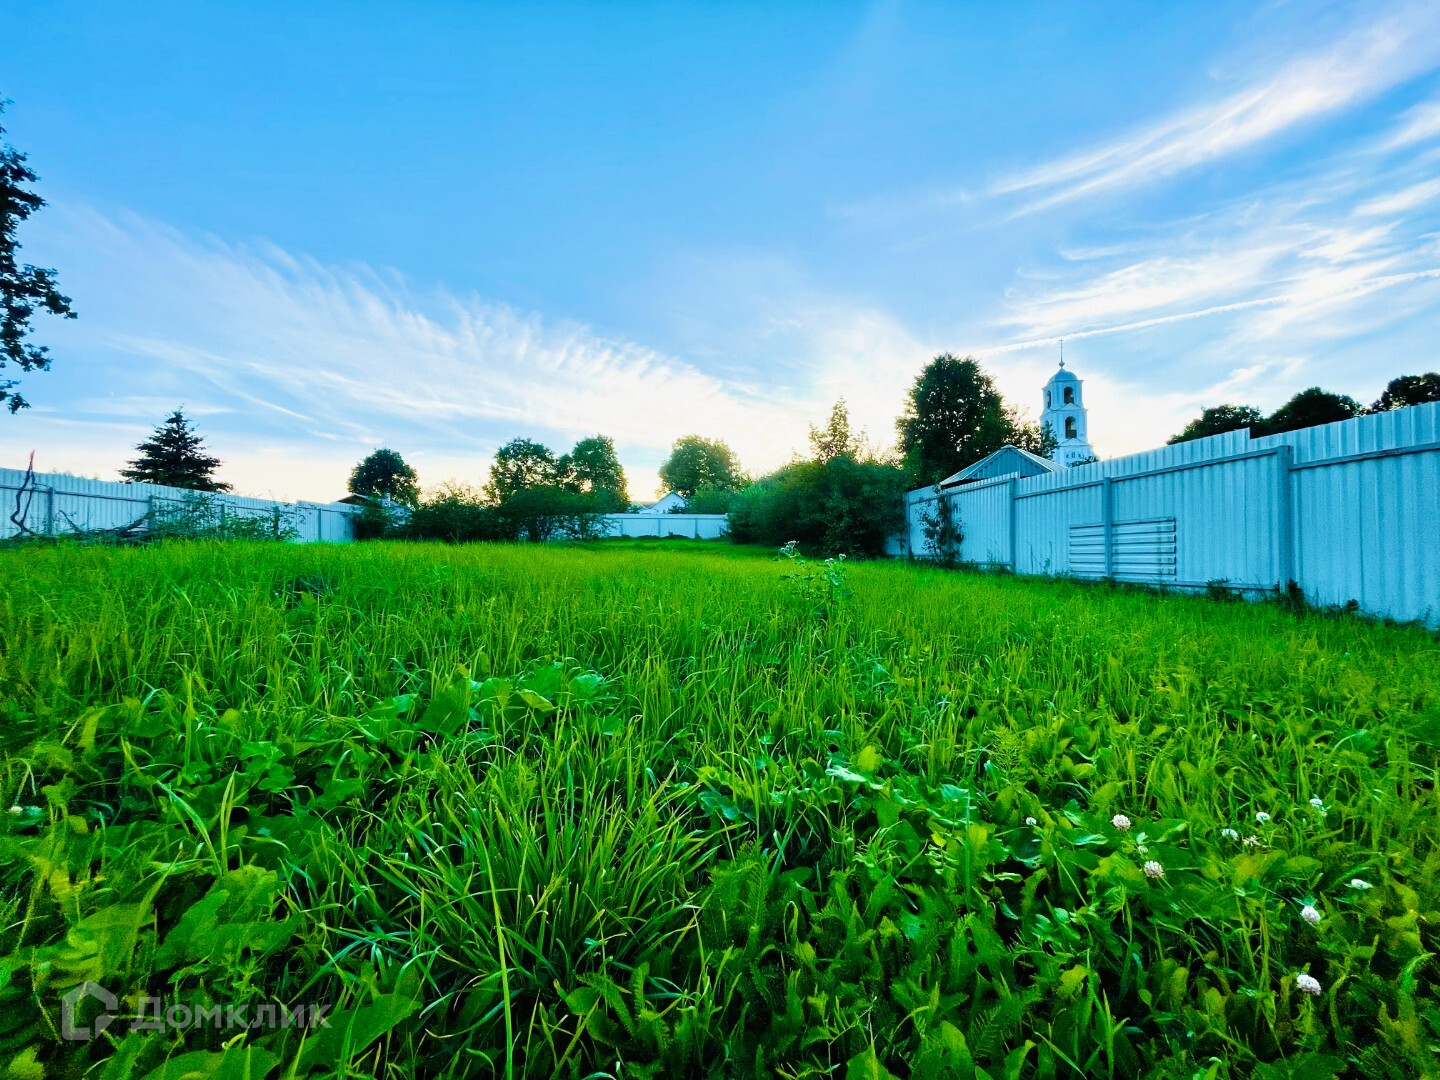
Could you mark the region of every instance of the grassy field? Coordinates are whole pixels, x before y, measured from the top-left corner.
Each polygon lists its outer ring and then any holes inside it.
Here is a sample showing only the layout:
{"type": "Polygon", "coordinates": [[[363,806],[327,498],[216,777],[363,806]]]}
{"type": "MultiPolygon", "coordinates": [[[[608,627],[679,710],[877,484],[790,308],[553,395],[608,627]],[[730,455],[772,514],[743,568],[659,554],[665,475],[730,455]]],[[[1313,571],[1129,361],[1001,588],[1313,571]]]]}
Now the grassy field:
{"type": "MultiPolygon", "coordinates": [[[[141,550],[51,549],[0,554],[0,1077],[604,1076],[963,1077],[1139,1076],[1404,1077],[1435,1073],[1440,1014],[1435,984],[1440,885],[1435,769],[1440,735],[1440,644],[1425,632],[1239,604],[871,563],[833,570],[718,545],[612,543],[580,548],[180,545],[141,550]],[[89,1041],[62,1039],[62,996],[88,979],[118,996],[117,1020],[89,1041]]],[[[92,1031],[102,1003],[89,995],[72,1018],[92,1031]]]]}

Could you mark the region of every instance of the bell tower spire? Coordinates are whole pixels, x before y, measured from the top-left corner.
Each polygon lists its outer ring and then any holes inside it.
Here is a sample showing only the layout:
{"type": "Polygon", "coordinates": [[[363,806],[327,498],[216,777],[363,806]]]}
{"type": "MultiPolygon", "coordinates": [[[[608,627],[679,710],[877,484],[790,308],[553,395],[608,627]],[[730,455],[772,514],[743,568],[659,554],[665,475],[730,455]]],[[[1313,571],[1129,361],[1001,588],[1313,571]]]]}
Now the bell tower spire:
{"type": "Polygon", "coordinates": [[[1065,366],[1062,338],[1059,368],[1046,384],[1043,393],[1042,425],[1049,425],[1058,443],[1051,456],[1059,464],[1068,466],[1091,460],[1096,456],[1088,440],[1088,417],[1082,394],[1083,381],[1065,366]]]}

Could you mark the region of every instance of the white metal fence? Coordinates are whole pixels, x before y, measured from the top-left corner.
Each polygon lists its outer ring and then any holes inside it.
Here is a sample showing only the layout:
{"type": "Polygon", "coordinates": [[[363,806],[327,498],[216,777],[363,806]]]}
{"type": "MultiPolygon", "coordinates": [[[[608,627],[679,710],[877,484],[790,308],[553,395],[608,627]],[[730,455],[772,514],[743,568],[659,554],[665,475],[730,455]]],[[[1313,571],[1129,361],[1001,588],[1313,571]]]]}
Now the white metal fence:
{"type": "MultiPolygon", "coordinates": [[[[194,492],[163,486],[93,480],[61,474],[36,474],[27,488],[24,470],[0,469],[0,538],[10,538],[21,532],[12,519],[17,510],[18,495],[25,525],[33,533],[56,536],[79,531],[120,529],[145,517],[150,511],[181,506],[194,492]]],[[[225,494],[214,495],[217,505],[230,515],[270,519],[278,512],[283,523],[295,528],[300,542],[354,540],[353,518],[361,508],[340,503],[284,502],[225,494]]]]}
{"type": "Polygon", "coordinates": [[[602,519],[608,536],[637,538],[644,537],[667,537],[674,536],[699,539],[717,539],[728,531],[727,516],[722,514],[645,513],[603,514],[602,519]]]}
{"type": "MultiPolygon", "coordinates": [[[[1352,601],[1371,614],[1440,625],[1440,402],[1257,439],[1240,431],[1034,477],[1003,477],[967,485],[945,495],[964,530],[961,558],[975,563],[1009,568],[1019,573],[1102,577],[1191,588],[1218,581],[1236,589],[1269,590],[1295,580],[1312,603],[1341,606],[1352,601]]],[[[923,523],[938,496],[928,487],[906,495],[906,531],[893,547],[897,554],[927,555],[923,523]]]]}

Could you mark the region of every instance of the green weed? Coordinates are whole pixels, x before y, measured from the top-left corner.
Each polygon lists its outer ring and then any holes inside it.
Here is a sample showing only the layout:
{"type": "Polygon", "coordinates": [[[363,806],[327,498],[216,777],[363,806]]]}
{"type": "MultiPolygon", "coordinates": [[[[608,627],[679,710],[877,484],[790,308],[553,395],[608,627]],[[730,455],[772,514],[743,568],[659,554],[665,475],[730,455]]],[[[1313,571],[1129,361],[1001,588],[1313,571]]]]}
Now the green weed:
{"type": "Polygon", "coordinates": [[[215,544],[37,548],[0,554],[0,1074],[28,1078],[563,1076],[1003,1077],[1428,1075],[1436,1073],[1440,694],[1437,639],[1422,631],[1248,605],[879,563],[816,564],[692,543],[577,547],[215,544]],[[61,999],[90,982],[117,996],[116,1019],[91,1039],[62,1039],[63,1023],[99,1027],[101,1002],[88,997],[67,1017],[61,999]],[[133,1016],[159,1011],[167,1023],[137,1030],[133,1016]]]}

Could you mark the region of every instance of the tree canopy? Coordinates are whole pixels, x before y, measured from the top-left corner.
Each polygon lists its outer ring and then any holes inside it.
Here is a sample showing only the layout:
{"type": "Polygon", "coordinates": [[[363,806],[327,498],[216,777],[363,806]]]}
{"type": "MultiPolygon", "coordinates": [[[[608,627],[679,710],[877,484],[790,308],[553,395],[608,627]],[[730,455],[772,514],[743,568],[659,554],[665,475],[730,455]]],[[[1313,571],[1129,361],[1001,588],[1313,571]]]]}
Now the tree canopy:
{"type": "Polygon", "coordinates": [[[818,428],[812,425],[808,431],[813,461],[824,464],[842,457],[847,457],[853,460],[859,457],[859,442],[852,432],[846,402],[842,397],[832,408],[830,415],[824,426],[818,428]]]}
{"type": "Polygon", "coordinates": [[[729,491],[736,491],[744,480],[735,454],[722,440],[707,439],[697,435],[680,437],[673,445],[671,455],[659,468],[659,476],[670,490],[688,498],[701,488],[729,491]]]}
{"type": "Polygon", "coordinates": [[[1043,434],[1037,426],[1033,433],[1025,432],[988,375],[973,357],[960,358],[943,353],[927,364],[913,384],[897,426],[905,470],[915,485],[929,485],[977,462],[1017,437],[1037,447],[1043,434]]]}
{"type": "MultiPolygon", "coordinates": [[[[26,340],[31,333],[30,318],[38,310],[65,318],[75,318],[70,299],[58,291],[56,271],[19,263],[17,256],[21,248],[17,238],[19,225],[44,206],[46,202],[26,186],[37,182],[38,176],[25,164],[28,157],[4,141],[4,128],[0,126],[0,368],[11,366],[23,372],[49,369],[51,364],[48,349],[26,340]]],[[[29,405],[16,389],[18,379],[0,379],[0,399],[13,414],[29,405]]]]}
{"type": "Polygon", "coordinates": [[[418,476],[398,452],[385,448],[375,450],[354,467],[349,479],[348,489],[352,494],[374,498],[386,497],[404,506],[413,507],[418,503],[418,476]]]}
{"type": "Polygon", "coordinates": [[[220,460],[205,452],[202,438],[193,429],[179,407],[165,422],[158,426],[150,438],[137,445],[138,454],[120,474],[128,481],[175,487],[208,492],[229,492],[232,485],[215,479],[212,474],[221,464],[220,460]]]}
{"type": "Polygon", "coordinates": [[[1170,445],[1248,428],[1259,434],[1264,430],[1265,418],[1259,409],[1244,405],[1224,404],[1203,409],[1201,415],[1190,423],[1179,433],[1168,440],[1170,445]]]}
{"type": "Polygon", "coordinates": [[[1264,426],[1264,434],[1275,434],[1349,419],[1362,414],[1365,410],[1354,398],[1326,391],[1319,387],[1311,387],[1298,393],[1266,419],[1264,426]]]}
{"type": "Polygon", "coordinates": [[[525,438],[516,438],[502,446],[496,453],[485,489],[486,496],[496,505],[503,505],[520,491],[542,487],[557,487],[559,478],[556,458],[552,451],[541,443],[525,438]]]}
{"type": "Polygon", "coordinates": [[[1369,412],[1376,413],[1426,403],[1440,401],[1440,373],[1430,372],[1420,375],[1404,375],[1391,380],[1378,400],[1371,405],[1369,412]]]}
{"type": "Polygon", "coordinates": [[[564,455],[556,462],[556,472],[561,485],[570,491],[594,496],[597,509],[603,512],[622,512],[629,506],[629,498],[626,477],[616,454],[613,439],[599,434],[579,440],[569,454],[564,455]]]}

